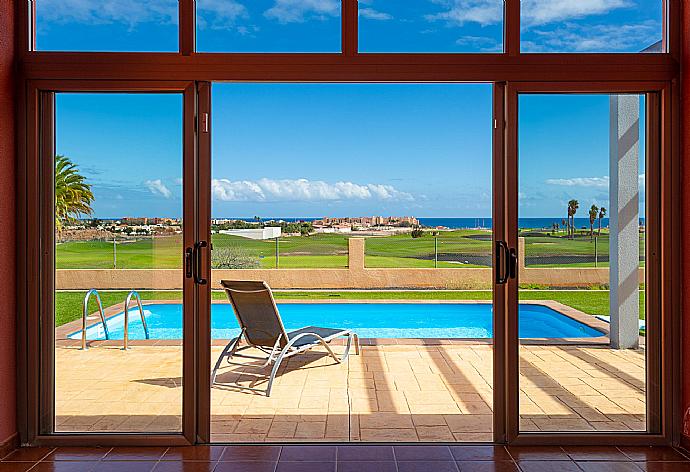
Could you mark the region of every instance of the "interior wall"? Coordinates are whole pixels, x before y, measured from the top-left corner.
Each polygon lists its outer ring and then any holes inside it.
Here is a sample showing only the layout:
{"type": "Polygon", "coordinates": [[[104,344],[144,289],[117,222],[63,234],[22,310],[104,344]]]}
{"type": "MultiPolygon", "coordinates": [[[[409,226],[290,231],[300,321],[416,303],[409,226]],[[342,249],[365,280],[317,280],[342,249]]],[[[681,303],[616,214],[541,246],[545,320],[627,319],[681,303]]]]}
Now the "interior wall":
{"type": "Polygon", "coordinates": [[[14,1],[1,1],[0,6],[0,190],[2,194],[0,201],[0,259],[2,266],[0,273],[0,343],[0,446],[12,439],[16,432],[16,306],[15,218],[15,94],[14,73],[15,69],[14,10],[14,1]]]}
{"type": "MultiPolygon", "coordinates": [[[[681,125],[682,129],[681,134],[683,206],[682,212],[683,216],[682,228],[683,236],[683,266],[687,267],[690,262],[690,255],[687,251],[690,247],[690,0],[683,0],[682,42],[683,47],[681,63],[681,125]]],[[[682,429],[682,439],[685,446],[690,446],[690,283],[685,277],[682,295],[683,300],[682,309],[683,316],[682,369],[682,412],[683,416],[682,429]]]]}

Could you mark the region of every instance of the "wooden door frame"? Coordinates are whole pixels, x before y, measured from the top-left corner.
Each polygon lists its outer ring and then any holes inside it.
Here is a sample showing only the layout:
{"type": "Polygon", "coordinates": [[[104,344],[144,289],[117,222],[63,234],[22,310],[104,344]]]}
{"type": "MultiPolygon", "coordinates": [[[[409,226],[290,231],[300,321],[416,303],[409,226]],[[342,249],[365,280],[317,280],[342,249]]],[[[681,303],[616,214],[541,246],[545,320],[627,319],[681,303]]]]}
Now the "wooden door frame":
{"type": "MultiPolygon", "coordinates": [[[[210,366],[208,307],[210,303],[210,287],[184,287],[200,310],[193,324],[185,310],[185,337],[193,342],[184,344],[184,379],[195,378],[197,386],[185,389],[183,435],[40,435],[38,414],[42,399],[40,392],[40,319],[49,286],[42,283],[41,270],[52,267],[41,249],[50,243],[52,235],[34,230],[45,223],[46,198],[41,190],[41,152],[49,154],[51,137],[40,130],[50,117],[50,92],[184,92],[184,173],[195,178],[184,178],[185,221],[195,221],[193,234],[185,233],[185,243],[209,238],[210,194],[206,189],[210,180],[210,134],[197,136],[199,113],[210,113],[209,83],[213,81],[298,82],[494,82],[494,197],[495,239],[508,239],[511,224],[516,222],[517,209],[511,209],[511,197],[517,190],[516,148],[517,144],[517,92],[655,92],[660,112],[659,132],[660,162],[660,228],[659,311],[664,335],[661,344],[662,398],[661,434],[595,434],[588,440],[573,434],[517,434],[517,402],[508,393],[515,389],[515,372],[509,368],[516,358],[516,345],[509,340],[518,334],[510,313],[502,318],[495,312],[494,387],[494,440],[499,443],[530,444],[601,443],[602,438],[620,444],[678,444],[680,437],[680,300],[681,273],[677,259],[681,249],[680,206],[675,203],[680,200],[680,108],[678,79],[680,74],[680,0],[664,0],[666,53],[650,54],[520,53],[520,0],[504,0],[504,52],[483,54],[372,54],[358,52],[358,0],[342,0],[341,52],[329,54],[252,54],[196,52],[194,0],[179,0],[179,52],[167,53],[48,52],[35,50],[35,25],[28,0],[16,0],[18,96],[17,196],[18,418],[21,440],[25,444],[68,444],[175,445],[209,441],[210,394],[208,370],[210,366]],[[191,207],[186,200],[198,197],[191,207]]],[[[494,287],[494,301],[506,311],[516,303],[516,287],[494,287]]]]}

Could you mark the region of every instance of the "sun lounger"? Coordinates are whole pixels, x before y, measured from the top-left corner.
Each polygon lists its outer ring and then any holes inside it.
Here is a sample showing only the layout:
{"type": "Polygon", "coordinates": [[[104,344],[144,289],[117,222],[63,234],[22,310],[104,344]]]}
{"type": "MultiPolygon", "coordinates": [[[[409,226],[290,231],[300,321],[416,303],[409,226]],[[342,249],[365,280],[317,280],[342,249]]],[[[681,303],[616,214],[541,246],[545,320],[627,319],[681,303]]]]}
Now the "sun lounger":
{"type": "Polygon", "coordinates": [[[307,351],[318,346],[323,346],[331,357],[339,364],[347,359],[353,340],[355,345],[355,352],[359,355],[359,342],[357,334],[347,329],[324,328],[311,326],[288,332],[285,329],[270,288],[266,283],[259,281],[238,281],[222,280],[221,283],[233,308],[241,329],[240,335],[228,343],[217,360],[211,376],[211,385],[222,385],[265,392],[266,396],[270,396],[272,385],[281,364],[284,359],[307,351]],[[260,367],[273,365],[266,390],[262,390],[233,384],[217,382],[216,377],[223,361],[236,365],[248,365],[232,361],[234,357],[246,358],[265,361],[260,367]],[[334,353],[329,344],[333,340],[343,336],[348,338],[344,353],[340,358],[334,353]],[[252,347],[266,353],[265,357],[253,356],[239,353],[252,347]],[[239,347],[243,339],[247,345],[239,347]]]}

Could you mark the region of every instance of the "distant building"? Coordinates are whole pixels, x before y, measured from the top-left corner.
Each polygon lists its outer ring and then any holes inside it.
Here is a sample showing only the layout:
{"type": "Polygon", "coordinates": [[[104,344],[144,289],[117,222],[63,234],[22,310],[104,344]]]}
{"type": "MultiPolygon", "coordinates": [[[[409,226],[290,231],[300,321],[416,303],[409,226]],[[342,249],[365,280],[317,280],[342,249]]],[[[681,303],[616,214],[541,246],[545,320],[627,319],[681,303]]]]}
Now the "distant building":
{"type": "Polygon", "coordinates": [[[378,216],[370,217],[353,217],[339,218],[325,217],[319,220],[313,221],[314,227],[322,229],[347,226],[367,229],[373,227],[389,226],[393,227],[400,226],[418,226],[419,222],[417,218],[410,216],[399,216],[401,217],[391,216],[386,217],[378,216]]]}
{"type": "Polygon", "coordinates": [[[263,227],[265,228],[249,229],[239,229],[221,230],[217,233],[228,235],[237,236],[249,239],[260,240],[274,239],[281,236],[281,227],[263,227]]]}

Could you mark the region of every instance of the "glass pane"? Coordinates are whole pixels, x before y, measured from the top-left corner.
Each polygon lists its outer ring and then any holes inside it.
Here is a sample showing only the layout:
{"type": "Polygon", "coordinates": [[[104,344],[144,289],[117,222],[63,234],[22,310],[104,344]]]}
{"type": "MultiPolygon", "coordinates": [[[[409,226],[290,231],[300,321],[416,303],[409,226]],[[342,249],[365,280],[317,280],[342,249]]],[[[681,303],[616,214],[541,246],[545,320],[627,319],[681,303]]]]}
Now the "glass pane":
{"type": "Polygon", "coordinates": [[[646,430],[645,253],[645,136],[644,96],[636,95],[521,95],[519,99],[519,237],[520,303],[520,428],[525,431],[642,431],[646,430]]]}
{"type": "Polygon", "coordinates": [[[177,94],[58,94],[56,100],[56,131],[55,364],[55,431],[63,432],[179,432],[181,428],[182,402],[182,317],[181,300],[182,266],[182,96],[177,94]],[[99,292],[91,295],[88,303],[86,339],[88,350],[82,350],[83,303],[90,288],[99,292]],[[134,295],[127,311],[125,302],[131,289],[136,289],[142,300],[143,317],[134,295]],[[102,302],[105,326],[100,317],[98,293],[102,302]],[[126,331],[129,350],[122,350],[126,331]]]}
{"type": "MultiPolygon", "coordinates": [[[[212,388],[211,433],[214,442],[347,441],[420,442],[491,441],[493,400],[491,256],[492,170],[492,86],[483,84],[234,84],[213,85],[212,238],[212,362],[219,368],[212,388]],[[271,363],[235,356],[231,365],[221,351],[241,329],[219,281],[266,281],[277,302],[277,309],[287,331],[310,326],[351,330],[361,338],[361,353],[338,365],[322,347],[285,360],[277,369],[270,396],[249,389],[265,392],[271,379],[271,363]]],[[[253,341],[245,336],[240,347],[259,346],[242,352],[265,358],[274,346],[272,341],[253,341]]],[[[345,339],[332,341],[337,356],[344,354],[345,339]]]]}
{"type": "Polygon", "coordinates": [[[337,52],[341,52],[341,0],[304,1],[298,0],[197,0],[197,50],[203,52],[337,52]]]}
{"type": "Polygon", "coordinates": [[[97,51],[120,52],[178,52],[178,0],[35,0],[36,49],[43,51],[97,51]]]}
{"type": "Polygon", "coordinates": [[[360,52],[461,53],[503,52],[503,0],[468,1],[464,0],[423,0],[413,1],[381,0],[359,0],[359,48],[360,52]]]}
{"type": "Polygon", "coordinates": [[[595,53],[613,53],[662,52],[663,20],[663,0],[638,0],[576,1],[552,2],[540,0],[523,0],[521,18],[521,48],[522,52],[595,53]]]}

